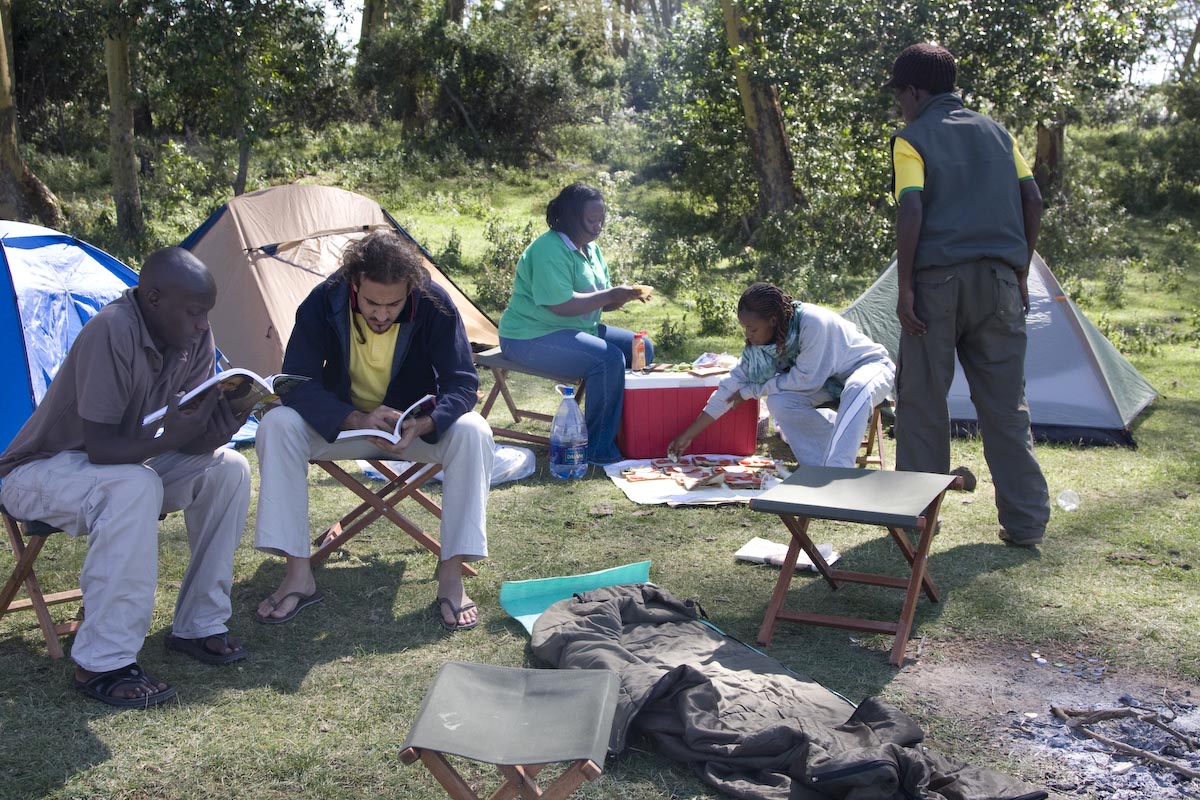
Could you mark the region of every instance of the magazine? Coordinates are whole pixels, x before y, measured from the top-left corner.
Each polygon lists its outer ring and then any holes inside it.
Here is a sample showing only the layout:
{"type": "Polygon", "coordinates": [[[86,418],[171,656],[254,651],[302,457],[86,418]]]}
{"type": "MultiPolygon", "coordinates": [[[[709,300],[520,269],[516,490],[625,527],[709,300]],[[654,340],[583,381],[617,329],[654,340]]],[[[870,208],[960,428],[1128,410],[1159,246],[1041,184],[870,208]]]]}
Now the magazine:
{"type": "Polygon", "coordinates": [[[402,427],[405,420],[410,417],[422,416],[431,412],[436,404],[436,397],[431,394],[426,394],[405,409],[396,422],[393,430],[389,431],[377,429],[358,429],[342,431],[337,435],[337,440],[359,437],[375,437],[387,440],[393,444],[397,444],[402,437],[402,427]]]}
{"type": "MultiPolygon", "coordinates": [[[[215,385],[228,401],[236,418],[243,424],[250,415],[259,416],[269,407],[278,403],[280,397],[301,383],[308,381],[309,377],[289,374],[278,374],[265,378],[247,369],[233,368],[218,373],[184,395],[180,400],[179,407],[184,412],[195,411],[203,401],[203,395],[215,385]]],[[[165,416],[167,410],[165,406],[143,417],[143,425],[150,425],[159,421],[165,416]]]]}

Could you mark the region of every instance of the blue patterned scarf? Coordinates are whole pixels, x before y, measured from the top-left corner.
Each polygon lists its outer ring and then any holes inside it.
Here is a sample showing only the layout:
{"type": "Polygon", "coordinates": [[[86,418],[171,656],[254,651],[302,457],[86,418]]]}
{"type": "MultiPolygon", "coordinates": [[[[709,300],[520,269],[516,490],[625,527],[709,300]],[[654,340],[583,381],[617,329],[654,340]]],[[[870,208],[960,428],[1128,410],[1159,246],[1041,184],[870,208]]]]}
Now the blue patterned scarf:
{"type": "MultiPolygon", "coordinates": [[[[743,350],[741,359],[750,384],[760,387],[769,380],[779,374],[789,371],[794,364],[801,350],[800,330],[803,313],[801,301],[792,301],[793,313],[789,326],[782,356],[775,343],[764,345],[747,345],[743,350]]],[[[822,388],[836,400],[840,398],[843,388],[843,383],[831,375],[822,388]]]]}
{"type": "Polygon", "coordinates": [[[741,359],[750,384],[761,385],[779,373],[788,371],[794,363],[800,351],[800,329],[802,317],[802,303],[794,300],[792,304],[793,311],[784,345],[784,352],[780,353],[776,343],[761,345],[748,345],[742,350],[741,359]]]}

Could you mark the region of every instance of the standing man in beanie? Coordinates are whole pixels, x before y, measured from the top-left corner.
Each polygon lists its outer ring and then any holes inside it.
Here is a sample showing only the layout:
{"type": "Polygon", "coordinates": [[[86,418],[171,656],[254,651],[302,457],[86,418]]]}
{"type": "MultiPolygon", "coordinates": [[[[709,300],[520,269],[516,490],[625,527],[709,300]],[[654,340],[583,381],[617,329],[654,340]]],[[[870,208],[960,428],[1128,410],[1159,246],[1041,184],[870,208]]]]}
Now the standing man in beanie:
{"type": "Polygon", "coordinates": [[[897,201],[898,316],[901,327],[895,432],[898,469],[946,474],[950,464],[948,394],[958,353],[978,416],[985,458],[993,476],[1002,541],[1027,548],[1041,544],[1050,512],[1047,485],[1034,454],[1028,408],[1024,394],[1025,316],[1029,308],[1027,278],[1040,227],[1043,200],[1030,170],[1009,133],[989,117],[967,110],[953,90],[956,74],[955,58],[943,47],[917,43],[905,49],[895,61],[891,80],[885,86],[893,91],[907,124],[891,141],[894,176],[893,191],[897,201]]]}

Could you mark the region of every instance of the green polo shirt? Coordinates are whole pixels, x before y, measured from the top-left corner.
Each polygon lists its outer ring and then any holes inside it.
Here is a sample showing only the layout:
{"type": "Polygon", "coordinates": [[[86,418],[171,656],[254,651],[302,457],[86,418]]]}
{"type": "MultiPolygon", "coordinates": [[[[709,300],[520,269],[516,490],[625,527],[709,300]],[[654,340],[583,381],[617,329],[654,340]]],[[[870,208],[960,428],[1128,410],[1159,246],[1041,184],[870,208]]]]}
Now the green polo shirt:
{"type": "Polygon", "coordinates": [[[610,288],[609,270],[599,248],[593,241],[581,251],[563,235],[551,229],[539,237],[525,250],[517,264],[513,290],[509,303],[500,320],[499,336],[513,339],[532,339],[565,329],[597,334],[601,310],[578,316],[561,316],[546,308],[570,300],[577,291],[585,293],[610,288]]]}

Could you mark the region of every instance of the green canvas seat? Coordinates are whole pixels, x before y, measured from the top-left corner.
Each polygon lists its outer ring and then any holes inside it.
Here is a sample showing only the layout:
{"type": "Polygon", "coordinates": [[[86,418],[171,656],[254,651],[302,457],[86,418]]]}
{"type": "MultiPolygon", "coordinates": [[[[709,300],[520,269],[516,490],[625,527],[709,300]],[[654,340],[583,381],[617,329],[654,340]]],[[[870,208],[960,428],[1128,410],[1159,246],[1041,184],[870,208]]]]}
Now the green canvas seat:
{"type": "MultiPolygon", "coordinates": [[[[553,419],[553,415],[518,407],[514,399],[507,381],[509,371],[526,374],[563,384],[575,386],[575,398],[582,406],[585,389],[585,380],[561,376],[511,361],[504,356],[499,347],[495,347],[474,355],[476,365],[490,370],[494,378],[494,384],[480,411],[481,416],[487,419],[497,399],[502,397],[516,424],[526,420],[534,420],[549,424],[553,419]]],[[[549,437],[505,427],[497,427],[492,423],[493,436],[547,446],[549,442],[549,437]]]]}
{"type": "Polygon", "coordinates": [[[923,592],[931,602],[939,602],[938,590],[927,572],[926,566],[944,494],[951,485],[962,485],[962,477],[929,473],[800,466],[785,481],[750,501],[751,510],[777,514],[791,534],[791,542],[757,639],[760,644],[770,644],[778,620],[784,620],[895,636],[889,661],[896,666],[902,663],[918,599],[923,592]],[[832,589],[837,589],[841,581],[904,589],[905,596],[898,621],[881,621],[848,616],[792,611],[783,608],[801,548],[807,554],[832,589]],[[907,562],[910,571],[907,578],[831,568],[807,533],[811,519],[824,519],[886,527],[907,562]],[[917,531],[917,547],[910,543],[908,529],[917,531]]]}
{"type": "Polygon", "coordinates": [[[566,798],[585,781],[595,780],[602,772],[619,690],[617,676],[608,670],[548,670],[515,668],[450,661],[438,671],[402,748],[401,761],[408,765],[420,759],[454,800],[467,800],[478,797],[445,757],[451,755],[498,766],[505,782],[490,796],[495,799],[521,797],[566,798]],[[545,765],[570,761],[570,766],[552,783],[541,789],[533,779],[545,765]]]}

